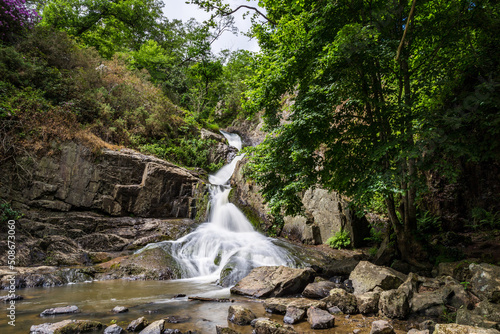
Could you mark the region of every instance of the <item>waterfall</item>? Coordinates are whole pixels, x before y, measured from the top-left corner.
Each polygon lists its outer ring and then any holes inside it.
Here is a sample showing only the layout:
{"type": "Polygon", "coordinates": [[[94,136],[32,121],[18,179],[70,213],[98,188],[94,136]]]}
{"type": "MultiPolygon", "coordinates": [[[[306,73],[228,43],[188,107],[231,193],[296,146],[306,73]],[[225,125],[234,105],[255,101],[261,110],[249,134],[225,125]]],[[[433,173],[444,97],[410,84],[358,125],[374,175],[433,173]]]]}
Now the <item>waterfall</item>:
{"type": "MultiPolygon", "coordinates": [[[[166,241],[148,245],[137,252],[156,247],[161,247],[171,254],[181,268],[183,278],[194,277],[203,277],[215,280],[220,279],[220,284],[224,286],[234,285],[238,281],[249,273],[251,269],[261,266],[282,265],[292,264],[293,260],[286,250],[274,244],[272,239],[257,232],[246,217],[234,204],[230,203],[228,198],[231,190],[229,182],[238,161],[245,155],[241,154],[234,158],[231,162],[223,167],[215,174],[209,176],[211,205],[208,221],[199,226],[195,231],[175,241],[166,241]]],[[[220,131],[228,140],[231,146],[241,149],[241,140],[238,135],[220,131]]]]}

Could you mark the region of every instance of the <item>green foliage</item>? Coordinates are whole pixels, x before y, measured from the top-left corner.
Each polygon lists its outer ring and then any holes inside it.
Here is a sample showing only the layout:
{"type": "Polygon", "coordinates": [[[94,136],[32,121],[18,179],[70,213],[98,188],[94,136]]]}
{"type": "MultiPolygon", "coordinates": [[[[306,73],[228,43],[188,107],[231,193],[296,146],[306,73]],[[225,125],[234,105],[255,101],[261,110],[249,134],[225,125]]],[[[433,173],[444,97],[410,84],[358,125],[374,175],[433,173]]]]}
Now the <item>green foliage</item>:
{"type": "Polygon", "coordinates": [[[332,248],[340,249],[349,247],[351,243],[350,236],[348,232],[344,230],[341,230],[336,233],[331,237],[327,239],[326,244],[327,244],[332,248]]]}
{"type": "Polygon", "coordinates": [[[187,167],[196,167],[203,168],[209,172],[213,172],[221,168],[224,163],[222,161],[217,164],[210,162],[210,150],[217,142],[213,140],[204,140],[196,138],[186,139],[181,137],[175,140],[169,141],[160,141],[140,146],[141,151],[143,151],[161,158],[178,164],[187,167]]]}
{"type": "Polygon", "coordinates": [[[470,284],[470,282],[466,281],[460,282],[461,286],[462,284],[464,288],[464,290],[467,290],[470,284]]]}
{"type": "Polygon", "coordinates": [[[11,205],[7,202],[3,202],[1,203],[0,204],[0,223],[5,223],[9,221],[10,220],[17,220],[21,218],[22,214],[16,210],[12,209],[11,205]]]}
{"type": "Polygon", "coordinates": [[[482,208],[477,207],[472,209],[471,213],[472,219],[472,227],[475,229],[485,229],[483,228],[492,229],[496,229],[500,228],[500,211],[493,212],[487,211],[482,208]]]}
{"type": "Polygon", "coordinates": [[[434,216],[428,211],[424,211],[424,212],[417,216],[417,228],[420,233],[424,234],[428,234],[433,233],[442,232],[442,228],[441,223],[439,217],[435,216],[434,216]]]}

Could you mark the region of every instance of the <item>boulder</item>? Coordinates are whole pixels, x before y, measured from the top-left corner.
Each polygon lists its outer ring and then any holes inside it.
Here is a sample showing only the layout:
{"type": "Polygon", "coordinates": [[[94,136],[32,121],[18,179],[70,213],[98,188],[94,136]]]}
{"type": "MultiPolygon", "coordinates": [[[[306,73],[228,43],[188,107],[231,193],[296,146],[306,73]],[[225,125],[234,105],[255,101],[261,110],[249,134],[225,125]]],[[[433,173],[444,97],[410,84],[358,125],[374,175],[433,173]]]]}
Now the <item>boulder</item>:
{"type": "Polygon", "coordinates": [[[297,293],[301,293],[310,281],[314,280],[314,270],[309,268],[303,269],[298,269],[281,266],[266,266],[253,269],[249,274],[230,289],[232,293],[257,297],[277,297],[297,293]]]}
{"type": "Polygon", "coordinates": [[[371,327],[370,334],[395,334],[395,332],[392,326],[388,321],[384,320],[378,320],[373,322],[371,327]]]}
{"type": "Polygon", "coordinates": [[[360,295],[356,295],[357,305],[357,307],[360,313],[365,314],[372,314],[370,313],[376,314],[378,311],[378,304],[380,296],[380,293],[376,292],[367,292],[365,293],[360,295]]]}
{"type": "Polygon", "coordinates": [[[16,301],[25,299],[20,295],[18,295],[8,294],[8,295],[0,297],[0,301],[3,302],[7,303],[11,301],[16,301]]]}
{"type": "Polygon", "coordinates": [[[138,332],[145,328],[149,324],[147,320],[143,317],[141,317],[137,319],[132,321],[127,327],[127,331],[134,332],[138,332]]]}
{"type": "Polygon", "coordinates": [[[293,217],[289,216],[284,217],[285,226],[284,224],[282,235],[309,244],[315,244],[326,243],[327,239],[337,232],[343,230],[348,231],[351,239],[351,245],[358,247],[364,243],[364,238],[369,237],[369,230],[366,218],[358,218],[348,206],[348,202],[341,196],[338,193],[317,187],[308,189],[301,198],[306,211],[306,217],[300,216],[293,217]]]}
{"type": "Polygon", "coordinates": [[[407,280],[396,289],[381,292],[378,305],[380,313],[390,318],[394,318],[403,319],[407,317],[410,312],[410,302],[416,289],[418,280],[418,276],[412,273],[408,276],[407,280]]]}
{"type": "Polygon", "coordinates": [[[299,322],[303,320],[305,316],[306,312],[304,309],[299,308],[292,306],[288,307],[287,307],[285,316],[284,317],[283,321],[287,324],[294,324],[299,322]]]}
{"type": "Polygon", "coordinates": [[[103,324],[99,322],[87,320],[65,320],[60,322],[54,323],[47,323],[36,325],[31,326],[30,330],[30,334],[44,334],[67,333],[79,333],[94,332],[101,329],[103,326],[103,324]]]}
{"type": "Polygon", "coordinates": [[[341,284],[328,281],[321,281],[317,282],[314,282],[307,285],[302,293],[302,296],[307,298],[320,299],[329,296],[331,290],[335,288],[340,288],[344,285],[341,284]]]}
{"type": "Polygon", "coordinates": [[[161,319],[161,320],[154,321],[141,331],[140,330],[140,334],[163,334],[165,320],[161,319]]]}
{"type": "Polygon", "coordinates": [[[325,309],[327,304],[323,301],[316,300],[304,298],[269,298],[264,301],[264,307],[267,312],[272,313],[285,314],[285,313],[289,307],[295,307],[304,310],[314,306],[315,308],[325,309]]]}
{"type": "Polygon", "coordinates": [[[488,318],[479,314],[474,310],[470,310],[463,308],[458,310],[457,309],[456,319],[456,323],[458,324],[474,326],[484,328],[492,328],[496,329],[500,328],[500,323],[498,322],[489,320],[488,318]]]}
{"type": "Polygon", "coordinates": [[[216,325],[216,334],[239,334],[241,333],[237,331],[228,327],[224,327],[222,326],[216,325]]]}
{"type": "Polygon", "coordinates": [[[124,313],[129,311],[127,307],[121,306],[115,306],[112,311],[114,313],[124,313]]]}
{"type": "Polygon", "coordinates": [[[276,322],[269,319],[261,319],[256,321],[253,325],[254,329],[252,333],[255,334],[292,334],[297,333],[292,327],[288,326],[284,326],[276,322]]]}
{"type": "Polygon", "coordinates": [[[42,317],[46,316],[50,316],[64,314],[77,313],[79,312],[79,308],[77,306],[73,305],[74,306],[69,306],[52,308],[44,310],[40,315],[42,317]]]}
{"type": "Polygon", "coordinates": [[[449,290],[445,288],[442,288],[435,291],[428,292],[422,293],[417,293],[413,294],[411,301],[411,313],[418,313],[427,316],[438,316],[442,315],[444,307],[446,303],[447,298],[449,294],[449,290]]]}
{"type": "Polygon", "coordinates": [[[343,313],[348,314],[354,314],[358,313],[357,304],[357,300],[355,296],[342,289],[335,288],[330,291],[330,295],[321,300],[326,303],[328,309],[329,307],[337,306],[343,313]]]}
{"type": "Polygon", "coordinates": [[[414,329],[409,330],[407,334],[430,334],[429,331],[430,330],[419,330],[414,328],[414,329]]]}
{"type": "Polygon", "coordinates": [[[307,311],[307,319],[310,324],[312,329],[325,329],[334,327],[335,321],[335,317],[328,312],[324,310],[314,307],[310,307],[307,311]]]}
{"type": "Polygon", "coordinates": [[[104,334],[121,334],[123,332],[123,328],[122,328],[116,324],[113,324],[109,326],[104,330],[104,334]]]}
{"type": "Polygon", "coordinates": [[[490,264],[483,263],[479,264],[469,264],[470,277],[471,275],[470,282],[471,288],[473,293],[477,295],[481,300],[487,300],[494,303],[500,303],[500,267],[490,264]]]}
{"type": "Polygon", "coordinates": [[[357,295],[376,290],[378,288],[382,290],[387,290],[396,289],[406,280],[406,275],[398,272],[388,267],[378,266],[366,261],[360,261],[359,263],[351,273],[349,278],[352,282],[355,294],[357,295]]]}
{"type": "Polygon", "coordinates": [[[175,323],[173,324],[181,323],[185,323],[190,321],[191,319],[191,317],[187,316],[178,316],[174,315],[172,316],[168,316],[164,318],[165,322],[170,323],[175,323]]]}
{"type": "Polygon", "coordinates": [[[231,305],[228,311],[228,315],[227,319],[231,322],[241,326],[248,325],[250,324],[252,320],[256,318],[255,314],[249,309],[245,308],[241,306],[231,305]]]}
{"type": "Polygon", "coordinates": [[[448,276],[452,277],[460,282],[467,281],[467,277],[469,276],[469,264],[465,261],[460,261],[456,262],[442,262],[438,264],[437,276],[448,276]]]}
{"type": "Polygon", "coordinates": [[[457,324],[436,324],[433,334],[500,334],[500,331],[493,329],[488,329],[470,326],[457,324]]]}

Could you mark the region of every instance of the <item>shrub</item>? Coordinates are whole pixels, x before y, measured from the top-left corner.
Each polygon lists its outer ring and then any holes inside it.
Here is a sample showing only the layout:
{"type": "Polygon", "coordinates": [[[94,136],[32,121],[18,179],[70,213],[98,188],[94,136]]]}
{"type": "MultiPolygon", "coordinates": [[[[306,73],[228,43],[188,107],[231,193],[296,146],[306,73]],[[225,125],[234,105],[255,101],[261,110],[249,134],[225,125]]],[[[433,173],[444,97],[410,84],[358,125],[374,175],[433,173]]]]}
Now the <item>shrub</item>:
{"type": "Polygon", "coordinates": [[[349,247],[351,243],[350,237],[348,232],[344,230],[341,230],[331,237],[326,242],[330,247],[340,249],[349,247]]]}
{"type": "Polygon", "coordinates": [[[0,0],[0,40],[4,42],[12,42],[15,36],[20,34],[34,25],[38,21],[39,17],[38,13],[34,10],[27,7],[25,0],[0,0]]]}

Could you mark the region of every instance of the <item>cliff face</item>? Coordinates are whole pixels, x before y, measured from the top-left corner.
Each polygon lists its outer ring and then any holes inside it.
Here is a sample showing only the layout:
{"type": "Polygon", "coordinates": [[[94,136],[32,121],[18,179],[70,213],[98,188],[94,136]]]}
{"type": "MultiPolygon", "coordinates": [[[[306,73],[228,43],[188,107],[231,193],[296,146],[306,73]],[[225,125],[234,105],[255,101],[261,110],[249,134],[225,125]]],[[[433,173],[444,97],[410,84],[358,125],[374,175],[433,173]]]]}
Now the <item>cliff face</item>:
{"type": "Polygon", "coordinates": [[[204,182],[195,173],[162,160],[130,150],[113,151],[105,149],[96,156],[87,147],[71,142],[66,142],[55,148],[56,153],[39,158],[21,157],[14,161],[10,160],[1,164],[0,187],[2,198],[9,201],[14,209],[22,212],[24,216],[18,223],[19,254],[22,264],[89,264],[120,255],[124,251],[140,247],[150,242],[178,238],[189,232],[194,224],[205,219],[208,196],[204,182]]]}

